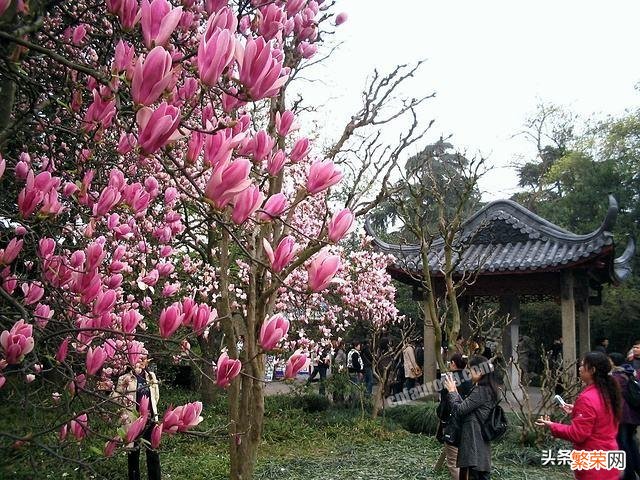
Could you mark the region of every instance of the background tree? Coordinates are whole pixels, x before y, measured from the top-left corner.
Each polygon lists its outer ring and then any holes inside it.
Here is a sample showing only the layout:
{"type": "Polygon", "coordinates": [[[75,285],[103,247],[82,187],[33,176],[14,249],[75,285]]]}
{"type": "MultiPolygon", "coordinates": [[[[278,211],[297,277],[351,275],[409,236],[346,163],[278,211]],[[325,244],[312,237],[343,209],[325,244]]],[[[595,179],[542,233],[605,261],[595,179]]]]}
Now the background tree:
{"type": "Polygon", "coordinates": [[[421,306],[424,323],[425,361],[425,380],[435,379],[436,361],[442,372],[446,369],[441,353],[441,347],[445,337],[449,348],[453,347],[460,330],[460,312],[458,297],[471,277],[466,275],[460,276],[455,270],[465,246],[457,236],[463,222],[477,207],[480,197],[477,183],[484,170],[484,160],[480,158],[468,159],[460,153],[452,151],[452,144],[440,140],[406,162],[404,169],[400,170],[401,179],[386,186],[387,197],[385,205],[378,213],[377,224],[388,225],[396,219],[401,221],[400,241],[419,244],[420,265],[414,279],[419,283],[424,296],[421,306]],[[444,292],[436,292],[429,257],[431,246],[437,238],[443,242],[444,257],[440,262],[437,273],[443,276],[444,292]]]}
{"type": "MultiPolygon", "coordinates": [[[[608,209],[607,194],[613,194],[619,204],[619,212],[613,232],[618,252],[623,252],[629,235],[636,237],[638,232],[638,173],[638,112],[631,112],[619,118],[613,118],[582,128],[583,134],[574,133],[579,130],[578,118],[556,106],[542,105],[533,120],[528,121],[526,136],[532,140],[538,152],[537,159],[525,163],[519,170],[521,186],[528,186],[527,190],[515,194],[513,198],[552,222],[577,234],[586,234],[598,228],[608,209]],[[529,165],[541,166],[546,165],[541,175],[532,179],[527,170],[529,165]],[[554,151],[553,162],[539,162],[540,152],[554,151]]],[[[609,337],[611,349],[623,351],[629,348],[629,336],[639,336],[637,321],[640,317],[637,298],[638,276],[637,259],[632,277],[622,285],[617,287],[603,286],[603,306],[592,310],[592,335],[609,337]]],[[[538,303],[523,306],[523,333],[532,337],[535,343],[550,346],[554,339],[561,336],[559,314],[555,305],[538,303]]]]}

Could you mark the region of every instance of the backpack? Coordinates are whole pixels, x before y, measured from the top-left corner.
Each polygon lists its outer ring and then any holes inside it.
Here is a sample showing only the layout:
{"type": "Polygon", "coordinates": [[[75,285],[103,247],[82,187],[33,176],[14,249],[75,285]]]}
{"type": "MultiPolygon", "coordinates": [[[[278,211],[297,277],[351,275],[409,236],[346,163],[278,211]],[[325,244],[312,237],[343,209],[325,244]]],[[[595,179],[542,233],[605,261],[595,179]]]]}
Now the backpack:
{"type": "Polygon", "coordinates": [[[491,409],[485,422],[480,421],[482,436],[484,440],[489,442],[498,440],[503,437],[507,430],[508,424],[507,418],[505,412],[497,401],[491,409]]]}
{"type": "Polygon", "coordinates": [[[625,400],[629,406],[633,409],[640,410],[640,383],[634,374],[627,374],[628,380],[626,390],[623,394],[625,400]]]}

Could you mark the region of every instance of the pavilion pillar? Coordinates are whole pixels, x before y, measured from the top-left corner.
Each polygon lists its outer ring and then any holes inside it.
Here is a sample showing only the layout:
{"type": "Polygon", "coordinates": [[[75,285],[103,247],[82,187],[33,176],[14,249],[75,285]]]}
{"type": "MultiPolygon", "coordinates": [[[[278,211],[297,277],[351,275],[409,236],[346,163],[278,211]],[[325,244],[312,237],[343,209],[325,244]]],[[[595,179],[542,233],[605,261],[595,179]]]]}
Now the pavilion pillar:
{"type": "Polygon", "coordinates": [[[574,296],[574,277],[572,271],[568,270],[562,272],[561,283],[561,305],[562,327],[563,353],[563,362],[566,374],[575,369],[576,355],[576,306],[574,296]]]}
{"type": "Polygon", "coordinates": [[[574,288],[576,317],[578,326],[578,350],[581,357],[591,350],[590,328],[589,305],[589,287],[587,275],[583,271],[580,275],[576,275],[574,288]]]}
{"type": "Polygon", "coordinates": [[[519,361],[518,354],[519,331],[520,319],[520,307],[518,295],[507,295],[500,298],[500,314],[509,317],[509,324],[503,329],[502,338],[502,350],[505,363],[505,376],[505,385],[510,387],[512,393],[516,398],[521,399],[523,395],[520,385],[520,375],[516,365],[519,361]]]}

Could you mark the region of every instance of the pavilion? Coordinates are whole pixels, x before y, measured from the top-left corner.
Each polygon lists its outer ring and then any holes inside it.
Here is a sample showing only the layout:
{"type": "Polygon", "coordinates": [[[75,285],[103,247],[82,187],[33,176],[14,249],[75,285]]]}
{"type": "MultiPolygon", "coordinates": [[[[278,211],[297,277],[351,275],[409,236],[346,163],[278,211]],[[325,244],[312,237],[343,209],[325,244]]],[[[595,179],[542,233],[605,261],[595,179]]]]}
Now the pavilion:
{"type": "MultiPolygon", "coordinates": [[[[609,196],[609,208],[601,226],[593,232],[585,235],[577,235],[551,223],[511,200],[498,200],[484,206],[462,224],[456,238],[460,253],[455,259],[457,275],[473,274],[474,282],[467,286],[459,301],[463,309],[474,297],[493,297],[499,299],[502,313],[508,314],[511,320],[503,333],[503,353],[507,360],[517,359],[520,317],[520,300],[524,298],[552,298],[560,301],[562,318],[563,360],[566,365],[574,364],[578,353],[582,355],[591,349],[589,306],[601,304],[602,285],[606,283],[617,285],[630,277],[632,261],[635,251],[634,241],[630,238],[622,255],[616,258],[612,229],[618,213],[618,205],[613,196],[609,196]]],[[[414,298],[422,299],[421,283],[422,264],[419,245],[388,244],[377,237],[368,222],[365,227],[368,234],[372,236],[375,248],[395,256],[396,260],[388,269],[393,278],[414,288],[414,298]]],[[[444,295],[445,289],[442,268],[444,256],[444,240],[436,237],[431,244],[428,257],[435,295],[444,295]]],[[[425,374],[435,363],[435,354],[432,348],[425,348],[425,374]]],[[[433,329],[425,325],[425,347],[433,344],[433,329]]],[[[517,385],[517,377],[512,379],[512,385],[517,385]]],[[[462,315],[462,332],[466,331],[462,315]]],[[[509,375],[516,375],[515,368],[509,375]]]]}

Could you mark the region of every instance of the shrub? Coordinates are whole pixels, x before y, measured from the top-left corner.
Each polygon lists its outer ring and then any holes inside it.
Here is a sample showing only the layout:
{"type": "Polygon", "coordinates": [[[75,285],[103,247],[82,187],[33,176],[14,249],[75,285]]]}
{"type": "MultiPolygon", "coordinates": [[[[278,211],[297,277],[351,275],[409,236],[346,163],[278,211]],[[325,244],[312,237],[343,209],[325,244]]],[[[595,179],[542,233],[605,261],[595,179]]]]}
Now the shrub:
{"type": "Polygon", "coordinates": [[[387,409],[386,416],[401,426],[406,430],[410,432],[428,435],[435,435],[438,425],[439,420],[436,414],[437,402],[427,402],[422,405],[403,405],[387,409]]]}

